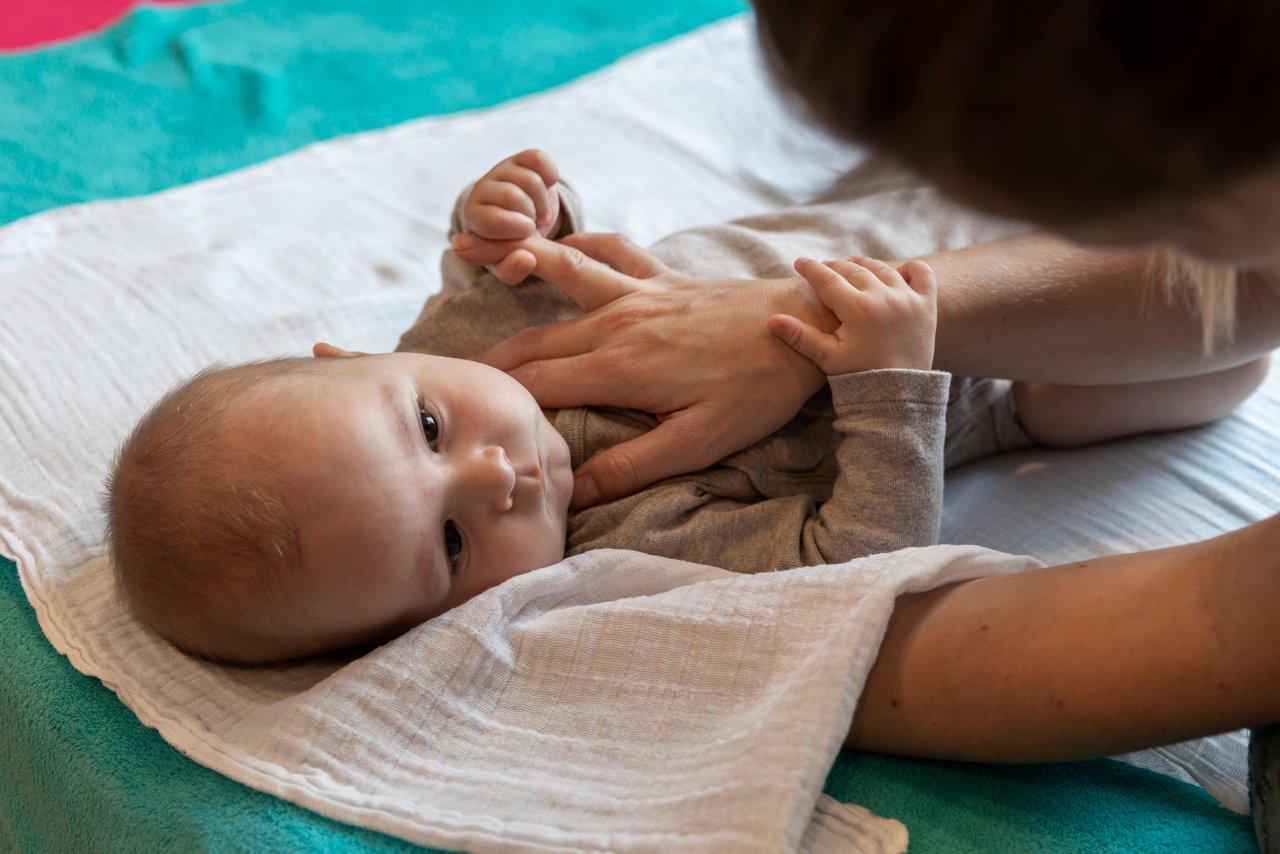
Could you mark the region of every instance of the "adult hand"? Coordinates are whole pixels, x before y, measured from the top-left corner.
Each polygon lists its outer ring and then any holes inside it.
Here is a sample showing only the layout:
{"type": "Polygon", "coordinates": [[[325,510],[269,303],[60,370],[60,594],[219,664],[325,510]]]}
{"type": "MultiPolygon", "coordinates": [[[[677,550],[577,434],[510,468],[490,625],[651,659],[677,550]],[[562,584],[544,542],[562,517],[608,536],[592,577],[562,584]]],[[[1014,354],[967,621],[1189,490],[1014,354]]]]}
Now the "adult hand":
{"type": "MultiPolygon", "coordinates": [[[[660,425],[646,434],[602,452],[577,470],[573,506],[582,507],[631,493],[661,479],[706,467],[784,426],[826,379],[818,368],[768,331],[768,318],[782,312],[829,330],[838,324],[800,277],[772,280],[698,280],[676,274],[622,236],[583,233],[556,242],[535,238],[519,242],[538,259],[535,274],[561,289],[584,309],[583,317],[522,331],[478,358],[515,376],[546,407],[601,405],[645,410],[658,416],[660,425]]],[[[460,239],[454,248],[463,259],[478,265],[511,252],[511,243],[460,239]]]]}

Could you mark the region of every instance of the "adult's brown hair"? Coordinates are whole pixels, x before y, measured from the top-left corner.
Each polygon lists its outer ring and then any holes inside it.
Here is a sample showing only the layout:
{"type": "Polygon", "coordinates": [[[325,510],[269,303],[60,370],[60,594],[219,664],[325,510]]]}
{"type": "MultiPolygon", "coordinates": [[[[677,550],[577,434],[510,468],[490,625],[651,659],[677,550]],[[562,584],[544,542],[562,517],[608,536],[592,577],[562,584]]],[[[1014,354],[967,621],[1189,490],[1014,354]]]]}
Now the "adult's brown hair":
{"type": "Polygon", "coordinates": [[[840,135],[888,151],[956,197],[977,207],[1059,227],[1165,201],[1196,198],[1280,159],[1280,5],[1261,0],[1145,3],[1129,0],[755,0],[762,43],[778,78],[799,96],[819,122],[840,135]]]}

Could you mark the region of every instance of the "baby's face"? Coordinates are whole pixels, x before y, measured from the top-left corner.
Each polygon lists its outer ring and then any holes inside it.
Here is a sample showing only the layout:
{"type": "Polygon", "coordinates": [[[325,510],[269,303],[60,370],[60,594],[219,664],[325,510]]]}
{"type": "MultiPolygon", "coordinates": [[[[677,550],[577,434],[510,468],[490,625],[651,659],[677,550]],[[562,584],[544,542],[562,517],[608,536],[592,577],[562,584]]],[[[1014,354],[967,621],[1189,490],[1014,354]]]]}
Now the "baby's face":
{"type": "Polygon", "coordinates": [[[475,362],[406,353],[325,359],[321,375],[290,378],[281,406],[288,415],[275,452],[298,513],[304,580],[291,595],[291,617],[346,634],[388,637],[443,612],[512,577],[557,562],[564,557],[567,510],[573,486],[569,449],[530,394],[503,372],[475,362]]]}

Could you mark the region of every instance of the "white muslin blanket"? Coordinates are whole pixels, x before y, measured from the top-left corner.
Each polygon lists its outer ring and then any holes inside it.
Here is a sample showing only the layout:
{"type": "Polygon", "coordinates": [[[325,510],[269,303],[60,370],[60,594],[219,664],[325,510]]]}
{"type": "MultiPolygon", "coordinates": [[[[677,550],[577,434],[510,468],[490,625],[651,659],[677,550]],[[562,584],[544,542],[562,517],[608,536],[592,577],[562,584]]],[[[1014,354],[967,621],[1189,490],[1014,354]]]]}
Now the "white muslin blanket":
{"type": "MultiPolygon", "coordinates": [[[[325,143],[244,171],[150,197],[57,210],[0,229],[0,448],[0,545],[15,558],[44,632],[78,669],[102,679],[145,722],[189,756],[236,779],[340,819],[434,846],[484,851],[669,850],[904,850],[902,825],[819,795],[898,594],[980,575],[1030,569],[1037,562],[973,546],[938,546],[825,567],[749,576],[627,552],[596,551],[523,576],[359,659],[260,669],[228,668],[184,657],[140,627],[114,601],[96,500],[113,450],[132,423],[169,385],[211,362],[306,352],[317,339],[371,352],[389,349],[434,288],[450,209],[459,189],[503,156],[533,145],[550,150],[584,197],[589,228],[624,231],[643,244],[678,228],[791,204],[821,189],[856,161],[859,154],[802,128],[765,83],[748,21],[737,18],[643,53],[588,79],[507,106],[325,143]]],[[[950,480],[945,537],[1057,560],[1194,539],[1267,515],[1279,505],[1275,428],[1280,403],[1274,374],[1264,395],[1215,428],[1066,455],[1033,452],[973,466],[950,480]]],[[[864,239],[890,239],[898,256],[954,247],[990,234],[993,225],[940,206],[864,239]]]]}

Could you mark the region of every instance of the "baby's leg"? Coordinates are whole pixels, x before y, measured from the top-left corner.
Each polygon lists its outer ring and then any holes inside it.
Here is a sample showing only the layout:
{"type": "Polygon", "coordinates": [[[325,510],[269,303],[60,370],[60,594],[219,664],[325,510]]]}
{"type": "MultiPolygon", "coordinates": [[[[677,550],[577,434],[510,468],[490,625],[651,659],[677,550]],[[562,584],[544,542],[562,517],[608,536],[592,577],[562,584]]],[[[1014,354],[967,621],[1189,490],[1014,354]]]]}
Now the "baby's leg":
{"type": "Polygon", "coordinates": [[[1227,415],[1255,390],[1266,376],[1269,356],[1230,368],[1194,376],[1142,383],[1101,386],[1079,386],[1021,382],[1015,383],[1013,392],[1020,423],[1029,435],[1046,446],[1072,447],[1136,434],[1192,427],[1210,423],[1227,415]]]}
{"type": "Polygon", "coordinates": [[[1280,515],[1214,539],[1174,548],[1114,556],[1011,575],[988,577],[900,598],[862,696],[846,744],[882,752],[977,761],[1018,762],[1058,761],[1102,756],[1280,720],[1280,648],[1273,641],[1280,596],[1280,515]]]}

